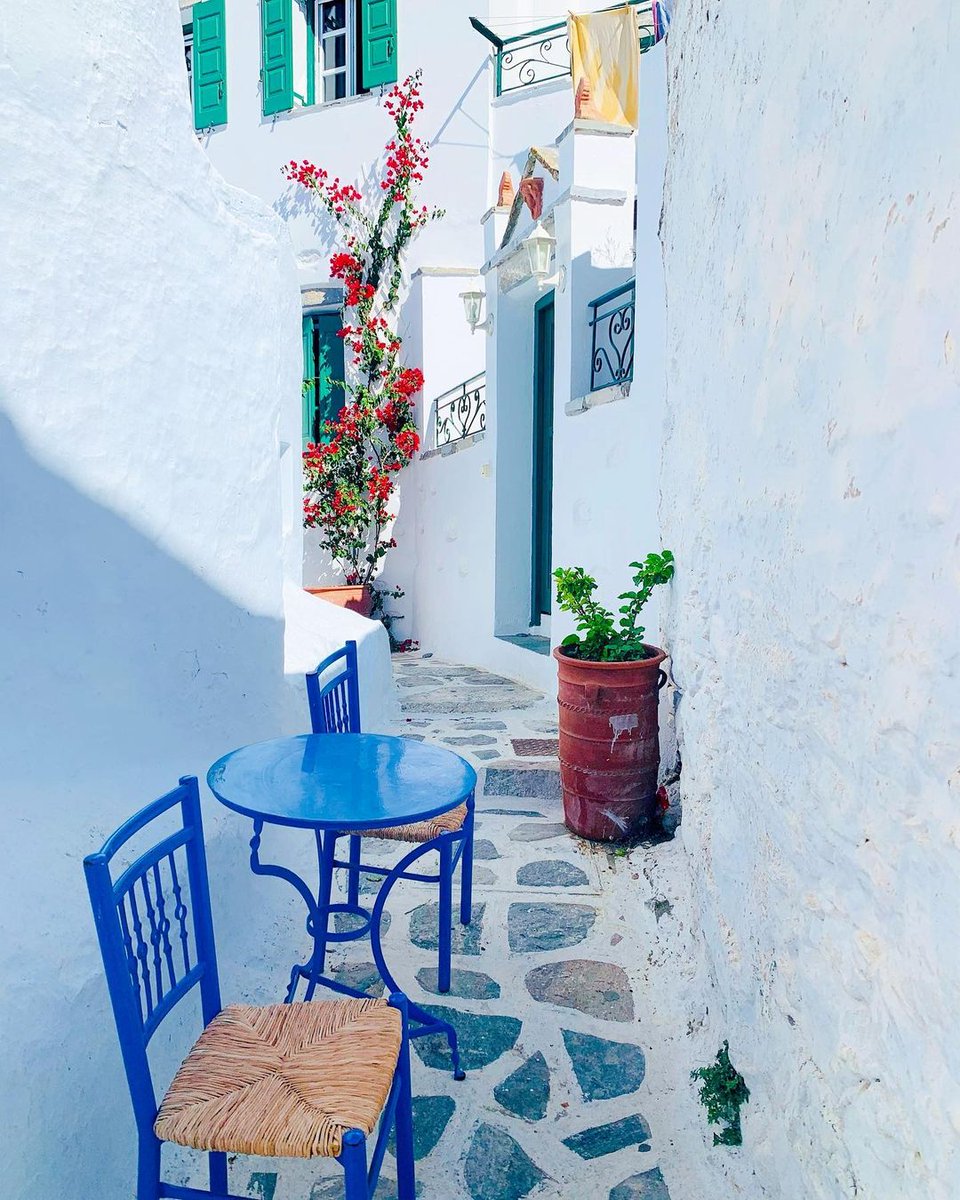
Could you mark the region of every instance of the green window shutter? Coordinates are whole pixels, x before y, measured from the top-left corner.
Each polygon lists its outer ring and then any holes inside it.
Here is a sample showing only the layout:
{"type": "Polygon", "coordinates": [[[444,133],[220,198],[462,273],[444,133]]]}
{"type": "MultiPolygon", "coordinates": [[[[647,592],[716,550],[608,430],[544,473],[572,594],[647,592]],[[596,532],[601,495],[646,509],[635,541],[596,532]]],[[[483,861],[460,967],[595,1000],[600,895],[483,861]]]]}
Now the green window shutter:
{"type": "Polygon", "coordinates": [[[360,0],[361,54],[361,87],[368,88],[395,83],[397,79],[397,29],[396,0],[360,0]]]}
{"type": "Polygon", "coordinates": [[[324,442],[330,439],[323,429],[326,420],[335,420],[344,404],[343,382],[344,376],[344,342],[336,336],[341,326],[340,314],[333,312],[304,314],[302,326],[304,362],[303,407],[303,446],[310,442],[324,442]]]}
{"type": "Polygon", "coordinates": [[[265,116],[293,108],[292,10],[292,0],[261,0],[262,62],[261,76],[263,101],[262,110],[265,116]]]}
{"type": "Polygon", "coordinates": [[[226,53],[224,0],[202,0],[193,5],[193,100],[195,129],[199,129],[227,123],[226,53]]]}

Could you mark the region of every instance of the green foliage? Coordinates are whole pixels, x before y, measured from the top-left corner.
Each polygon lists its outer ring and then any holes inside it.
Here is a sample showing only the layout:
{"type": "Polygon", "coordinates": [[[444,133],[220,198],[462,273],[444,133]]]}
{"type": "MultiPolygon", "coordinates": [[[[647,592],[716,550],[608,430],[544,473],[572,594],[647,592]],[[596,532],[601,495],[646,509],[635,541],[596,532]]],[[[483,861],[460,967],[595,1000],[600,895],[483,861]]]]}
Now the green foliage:
{"type": "Polygon", "coordinates": [[[661,554],[650,553],[642,562],[632,562],[634,590],[621,593],[620,621],[593,598],[598,583],[581,567],[556,569],[553,574],[557,589],[557,602],[561,610],[575,615],[578,633],[569,635],[562,644],[565,653],[571,657],[589,661],[638,661],[648,656],[643,641],[645,629],[636,623],[655,586],[667,583],[674,575],[674,557],[672,551],[666,550],[661,554]]]}
{"type": "Polygon", "coordinates": [[[693,1071],[690,1078],[702,1080],[699,1094],[700,1100],[707,1110],[708,1121],[712,1124],[723,1124],[722,1132],[713,1134],[714,1145],[742,1146],[740,1107],[749,1100],[750,1093],[743,1078],[730,1062],[728,1041],[725,1041],[718,1053],[714,1064],[693,1071]]]}

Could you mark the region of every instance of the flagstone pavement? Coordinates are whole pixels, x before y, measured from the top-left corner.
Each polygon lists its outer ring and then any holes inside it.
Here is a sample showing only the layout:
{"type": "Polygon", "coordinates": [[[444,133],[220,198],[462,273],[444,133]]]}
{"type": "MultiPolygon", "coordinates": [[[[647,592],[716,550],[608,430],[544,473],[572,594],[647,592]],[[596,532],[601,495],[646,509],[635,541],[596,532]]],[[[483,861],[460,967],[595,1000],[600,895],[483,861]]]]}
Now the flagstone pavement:
{"type": "MultiPolygon", "coordinates": [[[[458,1030],[467,1079],[453,1081],[445,1038],[422,1038],[412,1044],[418,1195],[424,1200],[670,1200],[658,1163],[658,1130],[649,1120],[642,965],[662,914],[643,900],[636,868],[625,854],[573,838],[562,825],[557,758],[556,701],[511,680],[415,654],[394,658],[402,709],[397,732],[452,748],[476,765],[481,781],[477,804],[474,920],[470,928],[455,928],[453,988],[441,997],[436,988],[437,905],[435,888],[410,882],[395,886],[388,906],[391,922],[384,940],[385,955],[409,996],[451,1021],[458,1030]]],[[[342,1195],[342,1174],[333,1162],[237,1159],[231,1167],[231,1190],[262,1200],[331,1200],[342,1195]]],[[[381,995],[367,941],[339,946],[334,960],[339,978],[381,995]]],[[[364,846],[372,861],[388,861],[404,851],[402,845],[372,840],[364,846]]],[[[394,1198],[393,1159],[388,1152],[375,1200],[394,1198]]]]}

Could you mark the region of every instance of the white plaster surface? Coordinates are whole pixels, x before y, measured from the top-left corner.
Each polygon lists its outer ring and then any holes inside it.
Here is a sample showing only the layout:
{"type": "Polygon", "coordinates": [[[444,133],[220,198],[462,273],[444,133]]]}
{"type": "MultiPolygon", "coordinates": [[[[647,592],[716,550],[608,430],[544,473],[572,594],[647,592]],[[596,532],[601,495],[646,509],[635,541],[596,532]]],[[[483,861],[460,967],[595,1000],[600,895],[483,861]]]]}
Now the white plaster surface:
{"type": "Polygon", "coordinates": [[[956,281],[960,264],[957,33],[955,8],[945,0],[914,4],[905,23],[887,21],[874,5],[860,1],[832,8],[693,1],[679,5],[671,35],[670,150],[663,236],[668,300],[668,427],[662,475],[664,539],[679,561],[667,631],[679,687],[686,845],[709,972],[708,1054],[725,1038],[751,1089],[741,1152],[713,1152],[714,1175],[683,1175],[684,1145],[665,1167],[674,1200],[687,1200],[727,1193],[784,1200],[951,1200],[960,1194],[960,1059],[955,1032],[960,970],[955,928],[960,892],[957,798],[960,733],[957,636],[960,406],[956,281]]]}
{"type": "MultiPolygon", "coordinates": [[[[300,530],[284,433],[300,411],[299,297],[294,259],[282,222],[262,204],[224,184],[193,135],[177,6],[134,0],[92,0],[79,6],[5,8],[0,17],[0,338],[0,753],[6,854],[0,887],[0,1146],[7,1192],[21,1200],[51,1200],[67,1191],[113,1200],[132,1194],[132,1120],[80,863],[125,816],[233,746],[305,727],[305,707],[284,675],[284,572],[299,556],[300,530]]],[[[232,886],[245,875],[247,829],[210,803],[205,806],[225,992],[236,994],[239,977],[256,978],[261,945],[284,908],[271,895],[257,911],[239,911],[232,886]]],[[[288,638],[291,670],[322,657],[350,629],[365,638],[370,623],[329,612],[293,590],[301,611],[288,638]]],[[[374,641],[361,650],[373,720],[389,706],[384,631],[372,628],[374,641]]]]}

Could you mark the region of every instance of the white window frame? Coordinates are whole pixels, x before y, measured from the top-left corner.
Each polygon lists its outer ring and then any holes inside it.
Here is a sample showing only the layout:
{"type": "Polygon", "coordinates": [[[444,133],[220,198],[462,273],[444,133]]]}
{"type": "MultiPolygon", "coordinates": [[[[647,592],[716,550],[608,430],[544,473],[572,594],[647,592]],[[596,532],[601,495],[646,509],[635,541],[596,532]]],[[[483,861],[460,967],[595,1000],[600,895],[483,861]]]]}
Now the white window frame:
{"type": "Polygon", "coordinates": [[[314,78],[314,102],[318,107],[357,95],[356,63],[357,51],[357,0],[343,0],[345,18],[344,31],[326,35],[327,39],[343,38],[345,42],[345,66],[324,69],[324,39],[322,17],[324,6],[337,0],[313,0],[314,42],[315,55],[314,78]],[[340,75],[345,76],[345,95],[328,101],[325,96],[325,80],[340,75]]]}

